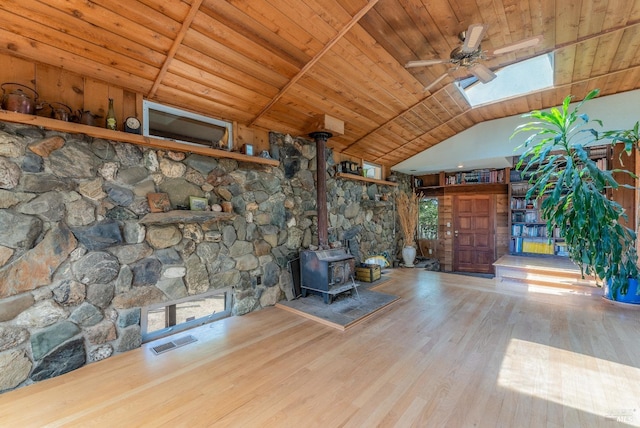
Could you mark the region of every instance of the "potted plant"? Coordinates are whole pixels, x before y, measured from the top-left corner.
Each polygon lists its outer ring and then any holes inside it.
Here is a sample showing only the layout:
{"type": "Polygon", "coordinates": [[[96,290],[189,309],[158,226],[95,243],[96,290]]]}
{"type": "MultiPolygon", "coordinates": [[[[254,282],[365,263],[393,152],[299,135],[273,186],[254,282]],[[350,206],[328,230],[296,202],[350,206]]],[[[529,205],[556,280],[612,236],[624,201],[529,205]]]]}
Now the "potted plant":
{"type": "Polygon", "coordinates": [[[607,197],[606,190],[619,188],[620,184],[614,179],[613,172],[628,174],[635,178],[634,174],[626,170],[600,170],[595,161],[589,158],[588,146],[599,141],[625,145],[625,151],[628,155],[638,145],[638,122],[632,129],[599,132],[590,126],[594,122],[601,126],[603,122],[578,112],[585,102],[597,96],[600,91],[592,90],[575,108],[570,109],[571,96],[567,96],[560,108],[553,108],[549,111],[533,111],[524,115],[535,120],[517,127],[512,136],[523,133],[529,134],[524,143],[524,152],[520,157],[516,167],[529,174],[531,186],[527,194],[528,199],[541,199],[541,214],[551,237],[554,230],[558,230],[561,237],[565,239],[570,259],[579,266],[583,275],[594,275],[605,284],[605,296],[613,300],[631,301],[638,297],[634,291],[629,291],[629,278],[635,280],[638,276],[636,244],[636,232],[620,223],[621,218],[626,218],[626,213],[621,205],[607,197]]]}
{"type": "Polygon", "coordinates": [[[415,238],[418,216],[418,196],[414,193],[399,192],[396,198],[396,201],[399,220],[404,237],[404,244],[402,254],[405,267],[414,267],[414,262],[416,257],[415,238]]]}

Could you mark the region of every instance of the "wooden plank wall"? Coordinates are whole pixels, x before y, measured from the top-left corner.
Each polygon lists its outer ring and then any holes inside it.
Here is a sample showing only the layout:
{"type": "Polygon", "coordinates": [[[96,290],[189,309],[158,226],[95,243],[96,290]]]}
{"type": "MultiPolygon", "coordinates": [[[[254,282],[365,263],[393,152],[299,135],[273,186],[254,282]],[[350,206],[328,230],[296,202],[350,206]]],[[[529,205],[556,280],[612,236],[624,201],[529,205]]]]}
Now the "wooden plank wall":
{"type": "Polygon", "coordinates": [[[438,249],[441,271],[453,271],[453,195],[449,194],[441,197],[439,205],[440,241],[438,249]]]}
{"type": "MultiPolygon", "coordinates": [[[[45,102],[55,102],[67,105],[75,112],[79,110],[88,110],[105,118],[108,105],[108,99],[113,98],[119,130],[122,130],[122,124],[125,118],[131,116],[142,118],[142,97],[135,93],[92,79],[81,76],[63,69],[0,54],[0,61],[4,66],[0,68],[0,83],[18,83],[33,89],[38,93],[38,104],[45,102]]],[[[44,108],[40,113],[44,113],[49,109],[44,108]]],[[[97,123],[102,123],[103,119],[97,123]]]]}
{"type": "Polygon", "coordinates": [[[498,194],[496,197],[496,214],[495,218],[496,228],[496,260],[500,258],[500,257],[509,253],[509,247],[510,233],[508,224],[509,208],[509,201],[508,194],[498,194]]]}
{"type": "Polygon", "coordinates": [[[257,156],[263,151],[270,151],[269,132],[264,130],[252,128],[237,124],[235,124],[234,140],[233,145],[239,149],[241,149],[245,144],[249,144],[253,145],[254,155],[257,156]]]}
{"type": "MultiPolygon", "coordinates": [[[[39,96],[39,102],[55,102],[64,104],[70,107],[74,113],[79,110],[88,110],[105,118],[108,107],[108,99],[113,98],[119,130],[123,131],[123,122],[127,117],[134,116],[142,120],[142,108],[143,94],[132,92],[94,79],[82,76],[57,67],[32,62],[11,56],[0,54],[0,79],[0,83],[17,83],[36,90],[39,96]]],[[[269,138],[268,131],[257,128],[250,128],[243,125],[235,124],[235,136],[234,147],[239,149],[245,144],[254,144],[254,154],[258,154],[263,150],[269,150],[269,138]]],[[[49,109],[43,109],[40,113],[44,114],[49,109]]],[[[97,123],[103,125],[104,118],[97,123]]],[[[184,106],[175,106],[184,110],[184,106]]]]}
{"type": "MultiPolygon", "coordinates": [[[[619,203],[625,210],[627,214],[627,221],[622,223],[628,227],[637,230],[636,208],[637,204],[637,191],[621,187],[616,190],[612,190],[612,199],[619,203]]],[[[631,171],[636,171],[636,152],[629,156],[624,153],[622,144],[616,144],[613,149],[610,168],[614,168],[625,169],[631,171]]],[[[620,173],[614,173],[614,177],[620,185],[627,185],[636,186],[637,184],[635,179],[626,174],[620,173]]]]}

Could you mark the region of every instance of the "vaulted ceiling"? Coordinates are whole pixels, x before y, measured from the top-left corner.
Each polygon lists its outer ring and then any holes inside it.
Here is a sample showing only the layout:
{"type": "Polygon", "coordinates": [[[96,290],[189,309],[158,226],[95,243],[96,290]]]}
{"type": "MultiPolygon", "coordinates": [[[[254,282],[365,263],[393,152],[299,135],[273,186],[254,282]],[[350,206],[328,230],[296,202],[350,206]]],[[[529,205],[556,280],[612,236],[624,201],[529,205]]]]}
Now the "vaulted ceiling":
{"type": "Polygon", "coordinates": [[[636,0],[542,0],[538,1],[492,0],[131,0],[120,2],[109,0],[3,0],[0,4],[0,52],[59,67],[143,94],[145,98],[252,126],[297,135],[305,135],[317,114],[328,114],[345,122],[345,133],[328,141],[333,150],[391,166],[480,122],[557,105],[569,93],[579,98],[592,88],[600,88],[604,95],[640,88],[640,3],[636,0]],[[475,22],[488,25],[481,49],[489,51],[541,34],[544,40],[534,47],[482,60],[491,70],[543,53],[555,53],[555,88],[472,110],[452,82],[470,74],[464,66],[454,71],[451,63],[408,69],[403,66],[410,60],[446,58],[460,43],[457,34],[475,22]]]}

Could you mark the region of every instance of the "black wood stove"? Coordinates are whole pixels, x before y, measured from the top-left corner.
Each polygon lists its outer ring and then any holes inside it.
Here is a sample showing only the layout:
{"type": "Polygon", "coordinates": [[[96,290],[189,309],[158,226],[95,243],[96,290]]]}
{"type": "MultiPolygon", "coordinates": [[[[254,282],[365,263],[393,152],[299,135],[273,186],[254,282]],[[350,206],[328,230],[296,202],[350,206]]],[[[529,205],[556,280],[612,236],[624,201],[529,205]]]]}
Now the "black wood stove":
{"type": "Polygon", "coordinates": [[[353,289],[357,292],[357,285],[354,280],[355,268],[355,258],[342,248],[331,249],[328,244],[328,224],[326,178],[326,141],[333,135],[329,132],[323,131],[319,131],[308,134],[316,140],[317,150],[317,207],[318,229],[318,243],[320,249],[315,251],[309,250],[300,252],[301,293],[304,298],[310,292],[322,295],[325,303],[330,303],[335,295],[353,289]]]}
{"type": "Polygon", "coordinates": [[[354,257],[341,248],[332,249],[312,251],[310,250],[300,252],[301,288],[302,296],[306,297],[307,293],[311,291],[322,295],[325,303],[330,303],[334,296],[343,292],[353,289],[357,291],[356,284],[354,280],[355,268],[355,261],[354,257]]]}

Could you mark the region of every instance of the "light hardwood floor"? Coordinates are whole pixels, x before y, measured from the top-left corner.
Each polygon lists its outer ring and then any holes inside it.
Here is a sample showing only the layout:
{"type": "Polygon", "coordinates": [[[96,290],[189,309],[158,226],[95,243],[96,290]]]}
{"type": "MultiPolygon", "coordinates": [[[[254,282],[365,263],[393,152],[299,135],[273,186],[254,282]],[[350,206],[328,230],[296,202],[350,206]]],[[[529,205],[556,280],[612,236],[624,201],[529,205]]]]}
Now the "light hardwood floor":
{"type": "Polygon", "coordinates": [[[597,297],[565,292],[560,294],[528,293],[496,289],[492,280],[413,269],[397,269],[378,290],[398,295],[402,298],[377,316],[343,333],[275,307],[240,317],[235,317],[190,331],[199,341],[155,357],[149,345],[49,380],[0,395],[0,427],[58,426],[287,427],[410,427],[595,427],[640,426],[640,311],[620,309],[597,297]]]}

